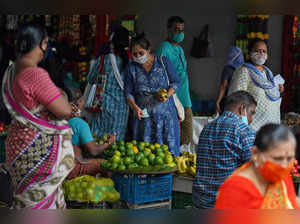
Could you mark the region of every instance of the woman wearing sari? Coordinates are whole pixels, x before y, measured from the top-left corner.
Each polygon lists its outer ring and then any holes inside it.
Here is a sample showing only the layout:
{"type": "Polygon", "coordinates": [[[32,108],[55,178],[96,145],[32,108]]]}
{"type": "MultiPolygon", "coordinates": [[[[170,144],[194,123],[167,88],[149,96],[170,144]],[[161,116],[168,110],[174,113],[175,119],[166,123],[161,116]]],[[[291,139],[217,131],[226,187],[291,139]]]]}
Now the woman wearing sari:
{"type": "Polygon", "coordinates": [[[218,209],[234,209],[238,208],[251,209],[292,209],[299,208],[293,183],[290,173],[294,165],[295,160],[296,142],[295,138],[291,131],[286,126],[275,124],[267,124],[258,131],[253,148],[251,161],[246,163],[233,173],[220,187],[215,206],[218,209]]]}
{"type": "Polygon", "coordinates": [[[74,116],[77,116],[80,111],[76,106],[69,104],[67,100],[61,95],[60,91],[51,80],[48,73],[43,69],[38,67],[38,63],[42,60],[47,47],[48,38],[45,30],[35,25],[26,25],[18,32],[16,44],[17,58],[16,62],[7,68],[3,81],[2,88],[2,93],[5,104],[13,119],[9,129],[5,145],[6,149],[6,167],[12,179],[12,183],[14,190],[13,208],[51,209],[56,208],[65,208],[64,198],[60,187],[62,182],[73,168],[74,164],[74,155],[71,140],[72,132],[66,120],[74,116]]]}
{"type": "Polygon", "coordinates": [[[281,94],[284,90],[283,85],[276,86],[273,75],[270,69],[265,66],[264,65],[268,57],[267,52],[267,44],[262,40],[258,39],[254,39],[249,45],[250,58],[250,62],[245,63],[234,72],[233,78],[230,85],[228,94],[241,90],[246,91],[253,95],[258,104],[256,110],[253,121],[250,126],[256,131],[257,131],[264,125],[268,123],[275,123],[280,124],[280,116],[281,94]]]}

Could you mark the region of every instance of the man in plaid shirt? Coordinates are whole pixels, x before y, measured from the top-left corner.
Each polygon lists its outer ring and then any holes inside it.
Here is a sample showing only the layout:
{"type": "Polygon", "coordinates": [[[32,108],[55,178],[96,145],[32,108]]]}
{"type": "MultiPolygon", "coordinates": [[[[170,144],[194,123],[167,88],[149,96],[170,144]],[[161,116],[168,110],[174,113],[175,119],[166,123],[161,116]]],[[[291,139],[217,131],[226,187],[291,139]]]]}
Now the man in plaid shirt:
{"type": "Polygon", "coordinates": [[[200,135],[198,145],[196,150],[197,156],[197,170],[195,179],[193,185],[193,202],[196,207],[201,208],[210,208],[214,206],[215,201],[219,186],[222,184],[229,175],[243,164],[250,160],[251,152],[255,138],[255,131],[248,126],[252,121],[255,111],[257,103],[254,98],[248,92],[242,91],[237,91],[226,98],[225,109],[224,113],[215,120],[205,126],[200,135]]]}

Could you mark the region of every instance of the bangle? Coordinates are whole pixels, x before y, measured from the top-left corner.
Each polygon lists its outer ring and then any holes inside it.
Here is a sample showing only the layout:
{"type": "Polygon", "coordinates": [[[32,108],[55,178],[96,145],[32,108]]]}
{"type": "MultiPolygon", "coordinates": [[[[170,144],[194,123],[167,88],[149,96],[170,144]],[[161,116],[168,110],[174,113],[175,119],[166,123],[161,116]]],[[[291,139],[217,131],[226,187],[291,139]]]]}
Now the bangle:
{"type": "Polygon", "coordinates": [[[76,104],[72,103],[71,104],[72,110],[71,115],[72,119],[74,117],[79,117],[81,113],[81,111],[77,106],[76,104]]]}

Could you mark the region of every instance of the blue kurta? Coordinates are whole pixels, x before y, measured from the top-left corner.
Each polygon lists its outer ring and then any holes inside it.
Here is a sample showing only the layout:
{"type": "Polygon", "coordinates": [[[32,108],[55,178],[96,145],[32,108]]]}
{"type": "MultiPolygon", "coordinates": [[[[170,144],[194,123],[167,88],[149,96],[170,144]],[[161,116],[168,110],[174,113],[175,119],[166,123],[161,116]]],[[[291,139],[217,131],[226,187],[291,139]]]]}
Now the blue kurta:
{"type": "Polygon", "coordinates": [[[181,86],[176,93],[177,96],[180,101],[184,107],[192,107],[189,88],[189,81],[187,71],[187,64],[184,52],[181,46],[176,46],[167,41],[166,41],[162,43],[161,44],[155,53],[159,56],[164,56],[168,58],[172,64],[180,78],[181,86]]]}
{"type": "MultiPolygon", "coordinates": [[[[102,111],[93,116],[92,121],[92,125],[91,129],[93,133],[100,137],[107,133],[111,134],[116,133],[117,135],[116,137],[118,141],[120,140],[124,140],[127,129],[128,116],[129,110],[126,100],[125,93],[120,87],[118,83],[115,78],[112,66],[108,55],[106,55],[104,59],[104,73],[107,74],[107,79],[104,93],[103,94],[103,100],[101,104],[102,111]]],[[[94,65],[92,70],[88,77],[88,81],[92,81],[95,76],[99,74],[98,69],[100,61],[100,56],[94,65]]],[[[120,57],[116,57],[118,69],[119,69],[122,79],[124,79],[124,74],[122,70],[122,61],[120,57]]]]}
{"type": "Polygon", "coordinates": [[[142,110],[146,108],[150,117],[139,120],[134,115],[133,122],[133,137],[135,140],[148,142],[152,143],[167,144],[171,153],[177,155],[180,153],[179,123],[173,97],[171,97],[165,102],[160,102],[156,97],[156,92],[163,88],[166,89],[173,88],[176,92],[180,86],[180,80],[175,70],[169,60],[165,57],[163,57],[165,68],[162,65],[160,57],[155,57],[154,64],[149,73],[139,64],[135,62],[130,63],[126,70],[125,83],[125,91],[127,99],[132,98],[134,99],[136,103],[142,110]],[[170,83],[168,86],[168,78],[170,83]],[[168,74],[166,74],[165,69],[166,69],[168,74]]]}

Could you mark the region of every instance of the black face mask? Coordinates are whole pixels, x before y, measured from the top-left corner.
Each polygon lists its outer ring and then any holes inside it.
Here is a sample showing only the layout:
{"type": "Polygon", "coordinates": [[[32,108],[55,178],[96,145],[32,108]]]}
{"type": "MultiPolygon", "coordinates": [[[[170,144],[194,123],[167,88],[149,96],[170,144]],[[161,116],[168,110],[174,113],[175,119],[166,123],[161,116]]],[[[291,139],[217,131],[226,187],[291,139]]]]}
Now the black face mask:
{"type": "Polygon", "coordinates": [[[40,45],[40,48],[43,53],[43,58],[39,64],[42,66],[45,65],[47,59],[50,53],[51,49],[49,45],[48,44],[46,50],[44,50],[40,45]]]}

